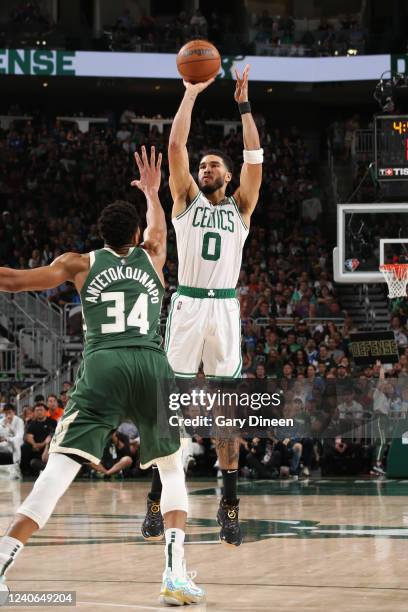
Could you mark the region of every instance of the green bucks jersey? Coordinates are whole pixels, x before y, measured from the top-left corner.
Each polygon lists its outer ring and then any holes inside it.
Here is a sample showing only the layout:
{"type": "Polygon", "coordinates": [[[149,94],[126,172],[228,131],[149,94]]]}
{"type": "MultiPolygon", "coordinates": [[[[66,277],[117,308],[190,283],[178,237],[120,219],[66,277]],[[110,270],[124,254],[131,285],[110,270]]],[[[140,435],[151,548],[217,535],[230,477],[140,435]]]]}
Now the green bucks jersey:
{"type": "Polygon", "coordinates": [[[112,249],[106,247],[90,253],[90,270],[81,291],[81,298],[85,328],[85,353],[100,349],[137,346],[144,347],[159,348],[162,341],[159,328],[159,321],[164,288],[146,251],[141,248],[131,248],[127,256],[117,255],[112,249]]]}

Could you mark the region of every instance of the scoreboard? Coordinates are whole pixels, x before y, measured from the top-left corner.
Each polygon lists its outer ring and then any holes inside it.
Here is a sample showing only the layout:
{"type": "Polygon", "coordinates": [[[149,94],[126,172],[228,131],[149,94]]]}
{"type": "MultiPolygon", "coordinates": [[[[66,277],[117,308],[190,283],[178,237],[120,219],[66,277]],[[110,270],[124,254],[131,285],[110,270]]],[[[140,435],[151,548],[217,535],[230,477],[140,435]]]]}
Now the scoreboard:
{"type": "Polygon", "coordinates": [[[380,181],[408,181],[408,115],[379,115],[375,117],[374,129],[376,178],[380,181]]]}

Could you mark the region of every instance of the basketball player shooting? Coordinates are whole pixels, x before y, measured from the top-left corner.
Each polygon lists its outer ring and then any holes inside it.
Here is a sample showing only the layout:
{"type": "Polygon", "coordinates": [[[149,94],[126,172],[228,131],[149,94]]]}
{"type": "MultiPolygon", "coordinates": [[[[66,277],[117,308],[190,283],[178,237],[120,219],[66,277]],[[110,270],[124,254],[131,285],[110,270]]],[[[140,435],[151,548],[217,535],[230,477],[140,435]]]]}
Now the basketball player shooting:
{"type": "MultiPolygon", "coordinates": [[[[206,377],[240,377],[242,367],[240,309],[236,294],[236,286],[241,266],[243,246],[248,235],[251,216],[257,204],[262,177],[263,150],[260,146],[259,136],[248,99],[249,64],[241,75],[236,71],[235,97],[242,119],[244,147],[239,186],[230,198],[225,195],[233,173],[232,161],[222,151],[210,150],[203,155],[198,168],[198,185],[190,172],[187,143],[195,100],[214,80],[193,84],[184,81],[185,93],[172,125],[168,149],[170,173],[170,187],[173,199],[172,222],[175,228],[179,261],[178,274],[179,286],[172,298],[167,324],[165,346],[169,361],[177,377],[184,378],[195,377],[202,361],[206,377]]],[[[238,514],[237,484],[239,447],[239,438],[217,439],[216,451],[223,478],[223,494],[217,516],[220,527],[220,540],[226,544],[239,546],[242,540],[238,514]]],[[[147,514],[141,530],[145,539],[159,539],[163,533],[160,511],[160,481],[158,470],[153,470],[152,488],[147,501],[147,514]]]]}

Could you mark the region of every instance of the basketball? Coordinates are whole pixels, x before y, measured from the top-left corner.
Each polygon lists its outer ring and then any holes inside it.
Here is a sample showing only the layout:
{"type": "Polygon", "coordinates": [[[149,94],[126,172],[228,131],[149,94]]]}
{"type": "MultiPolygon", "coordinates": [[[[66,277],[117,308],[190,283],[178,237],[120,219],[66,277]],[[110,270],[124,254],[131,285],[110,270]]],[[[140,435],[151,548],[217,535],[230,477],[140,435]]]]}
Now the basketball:
{"type": "Polygon", "coordinates": [[[209,42],[204,40],[193,40],[184,45],[177,54],[177,68],[184,80],[193,83],[204,82],[216,76],[219,71],[221,64],[220,54],[215,46],[209,42]]]}

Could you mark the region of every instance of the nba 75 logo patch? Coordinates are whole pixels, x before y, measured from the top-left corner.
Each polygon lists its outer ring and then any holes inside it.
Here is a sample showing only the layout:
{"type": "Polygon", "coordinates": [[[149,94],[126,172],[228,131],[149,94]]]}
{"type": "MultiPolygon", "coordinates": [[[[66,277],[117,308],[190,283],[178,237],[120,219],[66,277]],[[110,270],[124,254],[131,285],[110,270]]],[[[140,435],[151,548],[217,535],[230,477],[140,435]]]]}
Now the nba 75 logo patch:
{"type": "Polygon", "coordinates": [[[182,302],[180,300],[177,305],[177,310],[180,310],[182,306],[182,302]]]}

